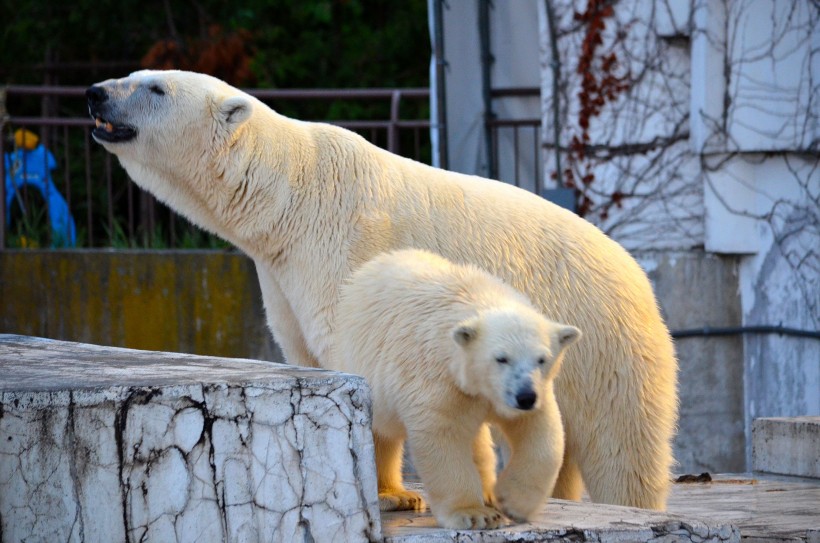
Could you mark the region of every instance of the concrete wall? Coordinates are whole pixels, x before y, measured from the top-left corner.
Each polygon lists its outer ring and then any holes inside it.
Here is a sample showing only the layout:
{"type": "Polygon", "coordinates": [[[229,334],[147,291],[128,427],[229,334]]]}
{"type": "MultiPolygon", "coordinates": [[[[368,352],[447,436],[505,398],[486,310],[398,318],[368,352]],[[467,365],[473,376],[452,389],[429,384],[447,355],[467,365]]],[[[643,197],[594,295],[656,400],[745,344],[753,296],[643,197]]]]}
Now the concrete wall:
{"type": "MultiPolygon", "coordinates": [[[[683,337],[675,341],[679,364],[679,386],[680,408],[679,430],[675,443],[675,456],[678,463],[677,471],[690,473],[711,472],[741,472],[746,470],[744,418],[744,374],[743,337],[739,336],[683,337]]],[[[671,330],[711,327],[741,326],[741,305],[738,290],[738,260],[734,257],[724,257],[701,252],[649,252],[634,254],[648,272],[656,291],[663,314],[671,330]]]]}
{"type": "Polygon", "coordinates": [[[256,273],[251,260],[238,253],[210,251],[19,251],[0,251],[0,333],[12,333],[122,347],[230,357],[242,357],[279,361],[281,356],[266,325],[256,273]]]}

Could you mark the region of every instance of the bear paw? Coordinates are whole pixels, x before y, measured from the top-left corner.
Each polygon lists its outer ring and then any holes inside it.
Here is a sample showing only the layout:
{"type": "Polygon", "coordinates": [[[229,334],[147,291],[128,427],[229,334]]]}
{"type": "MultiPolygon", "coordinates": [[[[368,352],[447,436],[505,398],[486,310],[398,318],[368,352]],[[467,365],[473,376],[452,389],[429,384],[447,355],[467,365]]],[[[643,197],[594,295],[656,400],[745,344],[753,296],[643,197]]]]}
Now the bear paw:
{"type": "Polygon", "coordinates": [[[453,529],[494,529],[506,524],[507,519],[495,508],[484,506],[478,506],[459,509],[441,515],[439,521],[443,527],[453,529]]]}
{"type": "Polygon", "coordinates": [[[384,491],[379,493],[379,505],[381,511],[393,511],[412,510],[421,511],[426,508],[426,504],[420,493],[402,489],[398,490],[384,491]]]}
{"type": "Polygon", "coordinates": [[[500,492],[496,488],[495,504],[506,516],[518,522],[526,522],[530,520],[539,509],[537,504],[534,505],[532,501],[527,499],[524,493],[508,493],[500,492]]]}
{"type": "Polygon", "coordinates": [[[493,490],[488,490],[483,493],[483,497],[484,505],[498,509],[498,504],[493,490]]]}

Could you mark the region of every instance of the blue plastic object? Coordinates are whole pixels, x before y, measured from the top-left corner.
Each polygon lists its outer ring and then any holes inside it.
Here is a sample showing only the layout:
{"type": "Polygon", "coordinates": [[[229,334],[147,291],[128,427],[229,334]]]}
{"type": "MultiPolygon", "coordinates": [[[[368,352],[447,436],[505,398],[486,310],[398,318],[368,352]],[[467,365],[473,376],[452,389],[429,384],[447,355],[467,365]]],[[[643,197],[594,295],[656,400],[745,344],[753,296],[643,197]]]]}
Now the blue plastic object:
{"type": "Polygon", "coordinates": [[[11,219],[11,204],[22,188],[27,187],[37,189],[47,203],[49,219],[52,231],[51,240],[51,247],[74,247],[76,243],[76,230],[75,223],[66,201],[57,189],[51,178],[51,170],[56,169],[56,162],[52,154],[41,144],[31,150],[18,149],[4,155],[5,167],[5,188],[6,224],[10,227],[11,219]]]}

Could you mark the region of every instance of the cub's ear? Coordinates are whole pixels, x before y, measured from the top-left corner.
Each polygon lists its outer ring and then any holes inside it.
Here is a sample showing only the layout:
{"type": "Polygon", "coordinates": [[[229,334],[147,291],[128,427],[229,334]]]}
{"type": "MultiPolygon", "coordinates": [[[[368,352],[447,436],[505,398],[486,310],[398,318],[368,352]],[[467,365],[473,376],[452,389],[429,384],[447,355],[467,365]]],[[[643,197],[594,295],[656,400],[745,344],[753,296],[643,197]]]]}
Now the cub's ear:
{"type": "Polygon", "coordinates": [[[561,349],[565,348],[577,341],[581,336],[581,331],[576,327],[567,325],[563,325],[558,331],[558,341],[561,349]]]}
{"type": "Polygon", "coordinates": [[[458,324],[454,329],[452,333],[454,339],[460,346],[465,347],[473,341],[478,336],[478,324],[477,319],[473,318],[474,319],[468,319],[458,324]]]}
{"type": "Polygon", "coordinates": [[[236,127],[242,124],[250,117],[253,107],[251,101],[246,96],[232,96],[222,101],[219,106],[219,114],[223,122],[227,125],[232,127],[236,127]]]}

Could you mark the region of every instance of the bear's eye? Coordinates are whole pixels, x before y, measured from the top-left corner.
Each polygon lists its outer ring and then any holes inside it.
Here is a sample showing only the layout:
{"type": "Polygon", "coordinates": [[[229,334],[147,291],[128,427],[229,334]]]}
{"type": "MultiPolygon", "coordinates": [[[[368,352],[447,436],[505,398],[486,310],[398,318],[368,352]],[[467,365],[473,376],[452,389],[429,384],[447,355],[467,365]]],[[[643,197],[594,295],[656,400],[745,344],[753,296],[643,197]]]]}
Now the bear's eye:
{"type": "Polygon", "coordinates": [[[495,358],[496,362],[500,364],[506,364],[509,362],[508,361],[507,357],[503,356],[499,356],[495,358]]]}
{"type": "Polygon", "coordinates": [[[155,84],[153,84],[149,86],[149,90],[154,94],[161,96],[165,96],[165,91],[159,86],[155,84]]]}
{"type": "Polygon", "coordinates": [[[545,359],[544,357],[540,357],[537,362],[538,362],[539,365],[544,365],[545,363],[545,359]]]}

